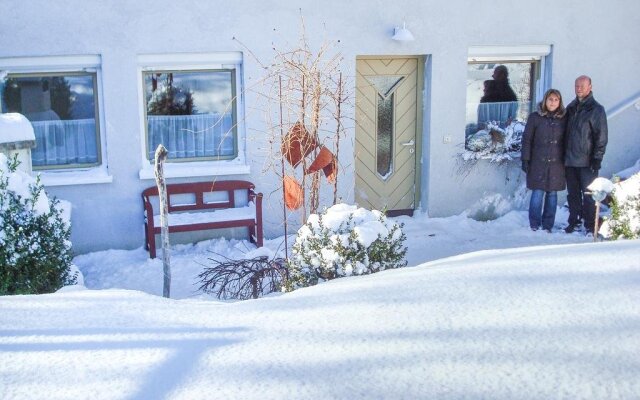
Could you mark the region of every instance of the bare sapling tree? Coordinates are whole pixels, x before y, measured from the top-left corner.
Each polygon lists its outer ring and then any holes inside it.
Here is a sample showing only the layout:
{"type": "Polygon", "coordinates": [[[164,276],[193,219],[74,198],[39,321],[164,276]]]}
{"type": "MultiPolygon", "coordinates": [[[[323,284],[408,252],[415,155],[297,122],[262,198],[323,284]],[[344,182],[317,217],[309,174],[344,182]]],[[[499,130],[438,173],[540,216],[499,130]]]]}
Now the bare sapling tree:
{"type": "Polygon", "coordinates": [[[301,210],[301,222],[305,223],[310,214],[317,213],[323,202],[322,183],[326,180],[333,190],[333,205],[338,201],[337,188],[339,141],[344,132],[342,108],[347,99],[341,68],[342,57],[340,53],[332,51],[337,42],[323,42],[317,50],[312,50],[305,32],[304,21],[301,17],[301,35],[296,47],[290,50],[281,50],[274,46],[275,57],[273,61],[264,67],[266,74],[261,95],[268,103],[265,111],[270,146],[267,169],[271,170],[281,178],[285,205],[290,211],[301,210]]]}
{"type": "Polygon", "coordinates": [[[235,41],[245,48],[265,72],[256,86],[247,87],[244,91],[253,91],[258,96],[250,107],[264,112],[268,146],[264,171],[271,171],[281,182],[283,209],[283,224],[285,231],[285,259],[274,256],[271,260],[262,256],[249,259],[220,261],[211,259],[213,266],[206,268],[198,277],[201,283],[200,290],[215,294],[220,298],[242,299],[253,298],[284,288],[289,280],[287,265],[287,221],[292,211],[299,212],[301,223],[305,223],[309,215],[318,212],[324,201],[335,204],[338,200],[338,160],[340,139],[345,133],[343,107],[349,96],[346,90],[341,68],[342,56],[337,52],[331,51],[337,42],[324,41],[316,51],[312,50],[305,33],[304,21],[301,17],[301,37],[292,50],[281,50],[274,46],[275,58],[267,64],[260,62],[252,51],[234,37],[235,41]],[[329,186],[323,191],[325,179],[329,186]]]}

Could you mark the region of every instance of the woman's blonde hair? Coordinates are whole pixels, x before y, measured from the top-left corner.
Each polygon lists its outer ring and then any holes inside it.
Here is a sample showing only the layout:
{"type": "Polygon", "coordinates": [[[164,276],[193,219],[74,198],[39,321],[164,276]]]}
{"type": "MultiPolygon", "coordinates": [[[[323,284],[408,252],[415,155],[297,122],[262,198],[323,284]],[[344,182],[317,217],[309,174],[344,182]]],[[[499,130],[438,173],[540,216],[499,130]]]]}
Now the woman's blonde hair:
{"type": "Polygon", "coordinates": [[[566,110],[563,104],[562,96],[559,90],[555,89],[550,89],[545,92],[542,102],[540,104],[540,115],[545,116],[552,114],[547,108],[546,103],[548,97],[552,95],[556,95],[559,99],[559,106],[557,110],[553,113],[554,117],[559,118],[564,117],[566,110]]]}

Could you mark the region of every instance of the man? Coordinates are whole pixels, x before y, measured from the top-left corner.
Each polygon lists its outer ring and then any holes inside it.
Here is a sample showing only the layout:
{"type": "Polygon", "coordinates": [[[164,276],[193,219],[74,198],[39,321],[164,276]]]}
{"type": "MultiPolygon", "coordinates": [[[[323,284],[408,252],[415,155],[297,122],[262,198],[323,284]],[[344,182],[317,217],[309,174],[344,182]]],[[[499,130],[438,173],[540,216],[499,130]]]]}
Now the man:
{"type": "Polygon", "coordinates": [[[480,104],[478,107],[478,128],[484,127],[488,122],[493,121],[498,122],[501,127],[505,127],[516,117],[518,108],[517,96],[509,84],[509,73],[506,65],[499,65],[494,68],[492,79],[484,81],[484,93],[480,100],[480,104]]]}
{"type": "Polygon", "coordinates": [[[517,101],[517,97],[514,91],[510,86],[508,76],[508,68],[504,65],[499,65],[495,67],[493,72],[492,77],[494,81],[493,96],[492,102],[508,102],[517,101]]]}
{"type": "Polygon", "coordinates": [[[595,222],[595,203],[593,199],[587,192],[587,187],[597,177],[607,145],[608,135],[607,120],[605,110],[593,97],[591,80],[589,76],[582,75],[575,80],[575,91],[576,97],[567,107],[567,130],[565,136],[565,172],[567,184],[569,210],[570,214],[565,232],[571,233],[580,227],[583,219],[587,234],[593,234],[595,222]]]}

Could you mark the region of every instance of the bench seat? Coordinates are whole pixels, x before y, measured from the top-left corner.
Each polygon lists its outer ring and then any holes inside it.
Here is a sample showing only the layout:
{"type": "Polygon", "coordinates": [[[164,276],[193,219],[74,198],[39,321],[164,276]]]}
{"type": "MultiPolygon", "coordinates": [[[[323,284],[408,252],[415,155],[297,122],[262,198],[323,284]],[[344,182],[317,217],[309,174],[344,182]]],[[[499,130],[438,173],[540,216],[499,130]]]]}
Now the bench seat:
{"type": "MultiPolygon", "coordinates": [[[[247,227],[249,235],[249,240],[259,247],[263,246],[262,215],[262,193],[256,193],[254,184],[246,181],[234,180],[230,181],[222,181],[167,184],[168,227],[169,233],[240,227],[247,227]],[[242,205],[236,204],[236,191],[245,192],[246,204],[242,205]],[[192,196],[196,202],[188,203],[174,201],[174,196],[179,197],[192,196]],[[227,197],[221,201],[204,201],[210,195],[214,197],[227,197]]],[[[145,236],[145,246],[148,250],[151,258],[156,258],[156,242],[155,235],[161,234],[161,227],[159,210],[154,210],[154,202],[150,199],[158,197],[158,190],[156,186],[144,190],[142,194],[144,210],[145,236]]]]}
{"type": "MultiPolygon", "coordinates": [[[[216,222],[231,221],[236,221],[247,220],[251,221],[255,220],[256,210],[254,202],[249,204],[250,205],[240,208],[222,209],[206,212],[193,212],[169,213],[168,218],[168,225],[171,226],[188,225],[207,224],[216,222]]],[[[154,227],[160,227],[160,215],[154,215],[154,227]]]]}

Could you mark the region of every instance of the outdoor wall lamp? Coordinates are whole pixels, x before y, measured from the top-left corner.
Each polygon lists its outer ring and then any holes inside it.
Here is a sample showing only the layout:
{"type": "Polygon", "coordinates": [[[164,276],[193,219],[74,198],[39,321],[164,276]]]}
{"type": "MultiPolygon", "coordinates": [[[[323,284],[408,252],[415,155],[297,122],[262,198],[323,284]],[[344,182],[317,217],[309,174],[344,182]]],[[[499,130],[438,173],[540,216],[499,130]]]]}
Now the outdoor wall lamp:
{"type": "Polygon", "coordinates": [[[394,34],[392,37],[393,40],[400,41],[411,41],[415,40],[414,36],[413,35],[406,27],[406,22],[403,22],[403,24],[402,28],[400,28],[396,26],[394,30],[394,34]]]}

